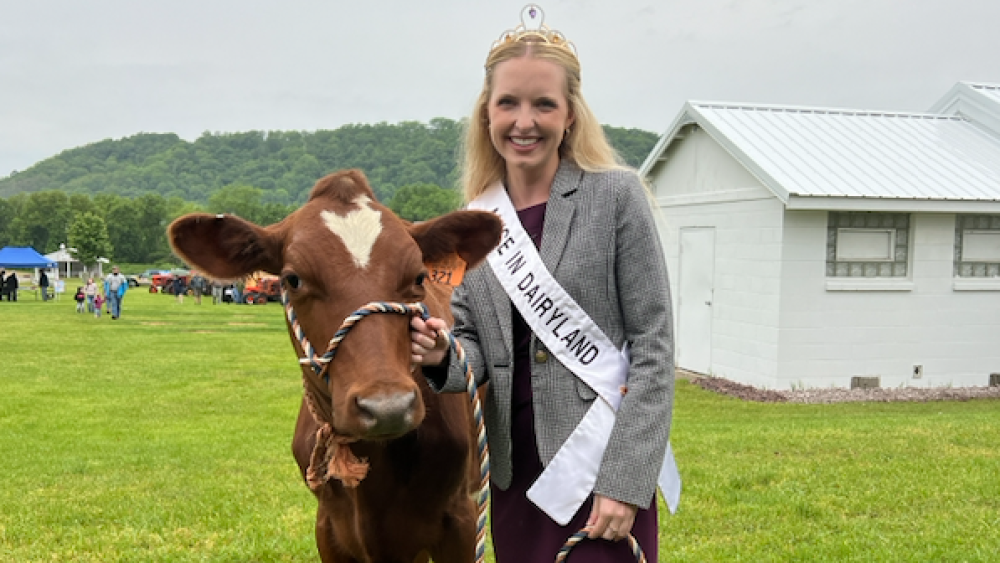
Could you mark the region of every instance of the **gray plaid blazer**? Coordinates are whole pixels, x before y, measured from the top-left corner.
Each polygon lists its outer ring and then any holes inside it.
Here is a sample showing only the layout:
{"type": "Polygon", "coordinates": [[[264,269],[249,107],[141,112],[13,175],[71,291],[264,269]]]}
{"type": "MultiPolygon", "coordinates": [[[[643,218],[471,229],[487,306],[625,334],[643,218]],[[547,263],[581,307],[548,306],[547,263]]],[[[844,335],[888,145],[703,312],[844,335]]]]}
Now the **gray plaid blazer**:
{"type": "MultiPolygon", "coordinates": [[[[595,486],[594,492],[647,509],[652,501],[671,426],[674,374],[671,308],[666,266],[645,189],[633,171],[583,172],[575,165],[563,160],[556,175],[547,207],[540,256],[555,278],[619,348],[626,342],[630,345],[630,368],[627,394],[623,398],[595,486]]],[[[491,460],[492,481],[503,490],[511,485],[511,416],[513,349],[511,302],[487,263],[469,272],[453,294],[454,330],[480,383],[489,382],[483,403],[491,460]]],[[[535,352],[544,345],[533,337],[531,345],[533,401],[537,447],[543,464],[548,464],[598,396],[553,357],[538,363],[535,352]]],[[[443,392],[462,392],[466,390],[465,374],[452,353],[447,370],[425,370],[433,388],[443,392]]]]}

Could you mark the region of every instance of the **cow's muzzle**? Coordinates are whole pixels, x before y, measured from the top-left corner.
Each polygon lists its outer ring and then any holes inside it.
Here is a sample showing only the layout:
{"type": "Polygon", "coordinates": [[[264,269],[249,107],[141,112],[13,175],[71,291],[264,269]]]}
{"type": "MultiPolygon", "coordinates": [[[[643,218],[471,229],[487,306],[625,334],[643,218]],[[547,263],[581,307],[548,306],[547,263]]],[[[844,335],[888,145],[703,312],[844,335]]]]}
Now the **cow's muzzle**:
{"type": "Polygon", "coordinates": [[[369,438],[392,437],[401,435],[415,428],[418,422],[418,405],[416,389],[408,392],[388,393],[380,393],[367,396],[359,396],[353,401],[357,411],[357,420],[364,435],[369,438]]]}

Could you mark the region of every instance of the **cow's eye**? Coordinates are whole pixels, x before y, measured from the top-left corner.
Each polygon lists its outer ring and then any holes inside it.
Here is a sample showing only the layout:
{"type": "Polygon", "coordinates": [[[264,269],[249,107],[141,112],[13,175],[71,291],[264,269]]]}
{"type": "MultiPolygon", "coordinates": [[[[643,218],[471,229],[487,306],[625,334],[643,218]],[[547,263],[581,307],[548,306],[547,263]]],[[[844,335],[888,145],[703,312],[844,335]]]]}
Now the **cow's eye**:
{"type": "Polygon", "coordinates": [[[292,273],[284,275],[284,283],[287,289],[296,290],[301,287],[301,280],[298,275],[292,273]]]}
{"type": "Polygon", "coordinates": [[[426,272],[422,272],[416,277],[415,282],[414,282],[416,286],[422,286],[427,276],[426,272]]]}

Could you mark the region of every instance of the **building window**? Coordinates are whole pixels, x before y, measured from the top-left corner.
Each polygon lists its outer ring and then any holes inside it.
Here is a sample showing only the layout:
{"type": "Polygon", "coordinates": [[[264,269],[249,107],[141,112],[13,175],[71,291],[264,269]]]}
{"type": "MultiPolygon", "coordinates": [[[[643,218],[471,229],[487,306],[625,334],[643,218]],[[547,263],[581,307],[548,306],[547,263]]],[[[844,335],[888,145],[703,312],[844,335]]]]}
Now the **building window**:
{"type": "Polygon", "coordinates": [[[828,217],[826,277],[872,278],[904,278],[908,276],[909,238],[909,215],[897,213],[857,212],[830,212],[828,217]]]}
{"type": "Polygon", "coordinates": [[[958,215],[956,218],[954,276],[968,278],[995,278],[1000,277],[1000,215],[958,215]]]}

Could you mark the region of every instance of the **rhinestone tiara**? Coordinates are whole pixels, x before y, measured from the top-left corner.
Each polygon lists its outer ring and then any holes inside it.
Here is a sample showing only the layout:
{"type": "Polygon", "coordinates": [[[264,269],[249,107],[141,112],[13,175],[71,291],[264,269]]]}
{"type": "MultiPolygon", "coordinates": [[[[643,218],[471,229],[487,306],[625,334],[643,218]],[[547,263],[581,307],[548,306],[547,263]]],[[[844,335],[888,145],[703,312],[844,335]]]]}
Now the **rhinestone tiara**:
{"type": "Polygon", "coordinates": [[[564,48],[576,56],[577,52],[574,44],[567,40],[565,36],[558,31],[550,29],[544,22],[544,12],[537,4],[528,4],[521,10],[520,19],[520,24],[513,29],[505,30],[491,46],[491,51],[503,45],[518,41],[533,40],[564,48]]]}

